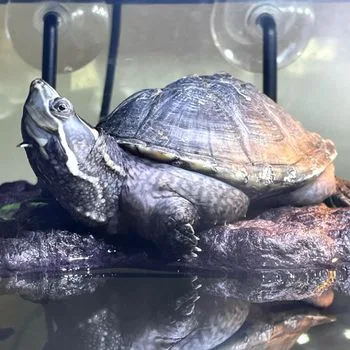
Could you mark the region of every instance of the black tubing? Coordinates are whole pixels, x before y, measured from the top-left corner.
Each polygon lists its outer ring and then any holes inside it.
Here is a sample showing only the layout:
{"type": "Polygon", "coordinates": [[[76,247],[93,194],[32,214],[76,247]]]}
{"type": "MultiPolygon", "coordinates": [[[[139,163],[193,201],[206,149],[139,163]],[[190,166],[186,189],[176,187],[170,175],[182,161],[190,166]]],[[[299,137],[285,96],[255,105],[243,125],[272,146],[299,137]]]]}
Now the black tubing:
{"type": "Polygon", "coordinates": [[[52,87],[56,88],[57,64],[58,33],[59,15],[55,12],[49,12],[43,17],[44,25],[43,42],[42,65],[42,79],[49,83],[52,87]]]}
{"type": "Polygon", "coordinates": [[[277,101],[277,35],[276,24],[274,18],[269,14],[263,14],[258,18],[258,22],[261,26],[263,31],[263,92],[268,96],[275,101],[277,101]]]}
{"type": "Polygon", "coordinates": [[[120,34],[121,12],[121,4],[118,0],[118,2],[113,4],[112,17],[110,39],[108,57],[104,89],[101,109],[100,116],[100,120],[101,120],[108,115],[113,91],[114,80],[116,67],[116,62],[118,53],[120,34]]]}

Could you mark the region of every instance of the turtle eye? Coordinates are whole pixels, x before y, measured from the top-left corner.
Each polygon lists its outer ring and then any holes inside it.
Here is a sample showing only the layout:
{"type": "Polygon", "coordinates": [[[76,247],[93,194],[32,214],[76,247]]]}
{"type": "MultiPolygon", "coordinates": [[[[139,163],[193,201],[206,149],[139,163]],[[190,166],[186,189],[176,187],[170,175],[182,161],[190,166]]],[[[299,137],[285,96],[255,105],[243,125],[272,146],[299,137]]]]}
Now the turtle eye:
{"type": "Polygon", "coordinates": [[[62,103],[61,103],[57,106],[57,110],[61,112],[64,112],[67,108],[66,104],[62,103]]]}
{"type": "Polygon", "coordinates": [[[72,107],[69,101],[63,98],[59,98],[54,100],[51,106],[51,110],[56,114],[65,116],[66,115],[70,114],[72,110],[72,107]]]}

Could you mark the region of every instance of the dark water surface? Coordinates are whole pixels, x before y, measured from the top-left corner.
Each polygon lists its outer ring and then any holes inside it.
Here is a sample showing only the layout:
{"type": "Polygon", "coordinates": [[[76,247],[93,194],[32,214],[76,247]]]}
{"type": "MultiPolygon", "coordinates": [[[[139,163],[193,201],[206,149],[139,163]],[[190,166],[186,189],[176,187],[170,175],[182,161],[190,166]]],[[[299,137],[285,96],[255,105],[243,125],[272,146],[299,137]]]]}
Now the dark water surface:
{"type": "Polygon", "coordinates": [[[350,349],[350,316],[349,297],[338,293],[332,306],[323,310],[304,302],[283,301],[308,292],[307,279],[311,288],[314,273],[304,272],[302,279],[297,272],[288,282],[283,276],[291,276],[293,272],[276,272],[273,280],[266,274],[238,274],[233,277],[203,277],[191,275],[146,272],[131,270],[115,270],[92,273],[74,273],[50,275],[42,274],[12,277],[1,281],[0,313],[0,349],[8,350],[23,349],[221,349],[289,349],[293,345],[292,349],[350,349]]]}

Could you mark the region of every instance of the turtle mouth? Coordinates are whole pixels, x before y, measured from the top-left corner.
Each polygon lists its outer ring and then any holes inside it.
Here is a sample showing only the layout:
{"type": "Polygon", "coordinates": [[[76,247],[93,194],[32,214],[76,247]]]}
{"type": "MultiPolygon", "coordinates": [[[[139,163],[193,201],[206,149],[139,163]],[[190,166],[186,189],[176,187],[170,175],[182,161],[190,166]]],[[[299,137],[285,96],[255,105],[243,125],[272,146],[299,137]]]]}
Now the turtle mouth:
{"type": "Polygon", "coordinates": [[[26,131],[30,138],[35,140],[40,146],[45,146],[49,140],[52,134],[39,126],[31,116],[29,115],[25,120],[25,127],[26,131]]]}

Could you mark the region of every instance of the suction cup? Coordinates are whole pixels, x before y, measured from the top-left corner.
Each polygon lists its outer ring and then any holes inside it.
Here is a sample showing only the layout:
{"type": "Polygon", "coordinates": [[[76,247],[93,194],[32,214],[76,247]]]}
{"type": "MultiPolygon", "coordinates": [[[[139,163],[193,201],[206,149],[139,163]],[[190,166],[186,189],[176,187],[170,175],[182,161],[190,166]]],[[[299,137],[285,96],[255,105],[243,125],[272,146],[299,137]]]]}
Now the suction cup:
{"type": "Polygon", "coordinates": [[[262,72],[262,47],[263,43],[261,26],[257,23],[260,16],[264,14],[270,14],[276,22],[277,34],[277,60],[278,68],[284,68],[298,58],[306,47],[313,32],[314,22],[314,14],[311,6],[308,1],[274,1],[251,3],[253,2],[238,2],[218,0],[214,5],[211,16],[211,32],[213,40],[220,53],[228,62],[239,66],[248,71],[255,72],[262,72]]]}
{"type": "Polygon", "coordinates": [[[49,12],[55,12],[59,14],[58,51],[58,59],[57,72],[62,73],[71,72],[79,69],[85,66],[100,54],[103,49],[107,49],[107,45],[109,37],[109,13],[105,4],[101,3],[93,3],[49,2],[43,2],[27,4],[19,3],[8,3],[6,11],[6,29],[15,50],[23,60],[24,59],[29,65],[41,70],[43,32],[43,17],[49,12]]]}

